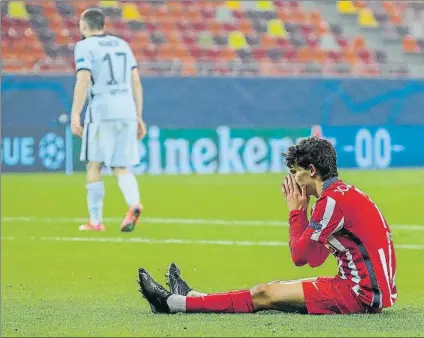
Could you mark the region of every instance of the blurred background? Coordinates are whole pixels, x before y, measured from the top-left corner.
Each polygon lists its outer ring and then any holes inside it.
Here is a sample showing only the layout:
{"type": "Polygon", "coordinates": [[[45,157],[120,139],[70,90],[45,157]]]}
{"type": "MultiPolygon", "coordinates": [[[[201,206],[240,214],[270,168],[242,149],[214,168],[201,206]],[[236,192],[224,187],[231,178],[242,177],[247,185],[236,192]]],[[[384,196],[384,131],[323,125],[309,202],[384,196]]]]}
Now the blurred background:
{"type": "Polygon", "coordinates": [[[302,0],[250,1],[1,1],[2,87],[2,149],[3,171],[65,171],[69,173],[83,169],[78,160],[80,143],[70,135],[67,125],[74,81],[73,49],[80,36],[78,29],[79,16],[86,7],[100,6],[108,16],[107,31],[129,41],[139,63],[145,91],[145,117],[150,133],[141,146],[143,160],[135,170],[148,173],[235,172],[284,171],[278,154],[299,138],[313,134],[330,139],[339,151],[339,165],[348,168],[376,168],[424,166],[424,150],[419,144],[424,134],[424,1],[358,1],[302,0]]]}

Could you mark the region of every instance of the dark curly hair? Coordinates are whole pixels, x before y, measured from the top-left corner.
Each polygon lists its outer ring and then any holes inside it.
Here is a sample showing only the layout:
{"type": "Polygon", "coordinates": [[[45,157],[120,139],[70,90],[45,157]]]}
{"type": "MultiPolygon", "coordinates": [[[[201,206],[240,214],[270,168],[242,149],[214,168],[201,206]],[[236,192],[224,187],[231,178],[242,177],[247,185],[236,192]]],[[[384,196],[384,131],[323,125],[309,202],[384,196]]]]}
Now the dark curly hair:
{"type": "Polygon", "coordinates": [[[326,180],[333,177],[338,176],[337,165],[337,155],[335,149],[329,141],[312,136],[308,138],[303,139],[297,144],[289,147],[288,152],[282,154],[285,159],[285,163],[289,169],[290,168],[297,165],[303,168],[309,168],[310,165],[314,165],[318,171],[322,179],[326,180]]]}

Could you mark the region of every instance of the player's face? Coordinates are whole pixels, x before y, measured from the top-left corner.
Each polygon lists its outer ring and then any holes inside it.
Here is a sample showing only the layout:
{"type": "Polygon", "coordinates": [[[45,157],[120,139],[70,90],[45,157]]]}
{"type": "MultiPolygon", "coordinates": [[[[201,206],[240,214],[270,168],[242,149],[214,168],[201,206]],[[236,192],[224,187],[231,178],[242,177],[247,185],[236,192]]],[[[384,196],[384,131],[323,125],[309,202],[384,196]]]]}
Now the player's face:
{"type": "Polygon", "coordinates": [[[308,195],[315,195],[316,193],[315,183],[313,179],[313,174],[310,169],[304,168],[296,165],[290,168],[290,173],[292,173],[295,177],[296,182],[301,188],[304,184],[306,186],[308,195]]]}

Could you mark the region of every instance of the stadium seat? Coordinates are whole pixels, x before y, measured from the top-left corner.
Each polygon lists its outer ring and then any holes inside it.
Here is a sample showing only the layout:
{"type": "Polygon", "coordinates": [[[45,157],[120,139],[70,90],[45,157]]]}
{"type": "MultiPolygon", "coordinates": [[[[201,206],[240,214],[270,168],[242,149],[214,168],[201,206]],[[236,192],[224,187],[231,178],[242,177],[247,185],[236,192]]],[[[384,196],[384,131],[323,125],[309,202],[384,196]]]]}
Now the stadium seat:
{"type": "Polygon", "coordinates": [[[134,3],[123,3],[121,6],[122,12],[122,16],[124,20],[129,21],[140,21],[142,20],[142,16],[139,11],[137,7],[134,3]]]}
{"type": "Polygon", "coordinates": [[[403,50],[407,53],[418,53],[421,51],[416,39],[416,38],[411,35],[408,35],[404,37],[403,42],[403,50]]]}
{"type": "Polygon", "coordinates": [[[312,26],[316,27],[321,25],[322,21],[322,18],[320,12],[317,10],[312,10],[309,16],[309,22],[312,26]]]}
{"type": "Polygon", "coordinates": [[[355,6],[352,1],[348,0],[340,0],[338,1],[337,2],[337,9],[341,14],[348,15],[356,14],[357,12],[357,10],[355,6]]]}
{"type": "Polygon", "coordinates": [[[366,42],[363,36],[358,35],[352,40],[351,47],[356,50],[365,49],[366,47],[366,42]]]}
{"type": "Polygon", "coordinates": [[[115,0],[100,0],[99,2],[99,6],[103,8],[116,8],[120,7],[120,5],[119,1],[115,0]]]}
{"type": "Polygon", "coordinates": [[[364,8],[359,11],[358,16],[358,22],[361,27],[368,28],[377,28],[379,25],[373,14],[372,10],[368,8],[364,8]]]}
{"type": "Polygon", "coordinates": [[[209,48],[215,45],[215,43],[212,35],[207,31],[203,31],[199,33],[197,41],[197,45],[202,48],[209,48]]]}
{"type": "Polygon", "coordinates": [[[401,25],[403,22],[401,15],[398,13],[394,13],[389,16],[389,20],[392,25],[401,25]]]}
{"type": "Polygon", "coordinates": [[[248,46],[244,35],[242,32],[236,31],[232,31],[234,32],[230,32],[228,36],[228,43],[229,47],[233,48],[234,50],[238,50],[246,48],[248,46]]]}
{"type": "Polygon", "coordinates": [[[339,48],[339,46],[336,39],[335,39],[334,35],[330,34],[325,34],[320,37],[319,44],[320,48],[325,49],[323,50],[331,51],[338,50],[339,48]]]}
{"type": "Polygon", "coordinates": [[[356,51],[349,47],[347,47],[343,49],[343,61],[348,64],[353,65],[357,63],[359,59],[356,51]]]}
{"type": "Polygon", "coordinates": [[[20,19],[27,20],[29,19],[29,15],[26,9],[25,2],[23,1],[10,1],[8,4],[8,16],[13,19],[20,19]]]}
{"type": "Polygon", "coordinates": [[[368,6],[368,1],[355,0],[354,3],[353,1],[355,8],[356,6],[357,11],[361,9],[367,8],[368,6]]]}
{"type": "Polygon", "coordinates": [[[354,70],[360,77],[378,73],[379,69],[376,65],[388,62],[387,55],[381,51],[374,52],[367,48],[365,41],[370,28],[382,28],[373,32],[379,35],[383,43],[388,41],[406,53],[422,53],[424,45],[423,16],[419,16],[420,6],[415,3],[396,1],[373,2],[369,1],[338,1],[334,5],[341,17],[351,14],[357,21],[357,28],[367,28],[360,37],[350,38],[344,34],[343,24],[328,23],[325,15],[316,8],[310,9],[298,0],[252,1],[196,1],[192,0],[176,1],[100,1],[96,0],[55,2],[46,0],[42,2],[28,1],[2,1],[2,33],[3,59],[10,61],[22,55],[23,62],[12,62],[10,69],[27,69],[33,66],[46,71],[69,68],[73,46],[80,38],[78,26],[79,16],[87,7],[101,6],[107,14],[107,30],[122,37],[130,42],[138,59],[149,74],[162,74],[167,71],[177,74],[195,75],[198,70],[205,74],[257,74],[263,72],[271,76],[278,76],[327,73],[347,74],[354,70]],[[304,65],[293,65],[301,61],[304,65]],[[358,62],[363,66],[355,68],[358,62]],[[276,63],[285,62],[284,66],[276,63]]]}
{"type": "Polygon", "coordinates": [[[234,17],[231,10],[228,8],[224,6],[219,6],[215,12],[215,17],[217,21],[222,23],[229,22],[233,22],[234,18],[234,17]]]}
{"type": "Polygon", "coordinates": [[[269,35],[275,37],[287,37],[287,32],[284,26],[284,22],[279,19],[274,19],[269,21],[268,22],[268,28],[267,30],[269,35]]]}
{"type": "Polygon", "coordinates": [[[232,10],[239,10],[241,7],[240,1],[226,1],[226,3],[225,3],[228,8],[232,10]]]}
{"type": "Polygon", "coordinates": [[[256,1],[256,8],[260,11],[270,11],[270,12],[275,10],[275,8],[273,2],[268,0],[269,1],[260,0],[258,1],[256,1]]]}

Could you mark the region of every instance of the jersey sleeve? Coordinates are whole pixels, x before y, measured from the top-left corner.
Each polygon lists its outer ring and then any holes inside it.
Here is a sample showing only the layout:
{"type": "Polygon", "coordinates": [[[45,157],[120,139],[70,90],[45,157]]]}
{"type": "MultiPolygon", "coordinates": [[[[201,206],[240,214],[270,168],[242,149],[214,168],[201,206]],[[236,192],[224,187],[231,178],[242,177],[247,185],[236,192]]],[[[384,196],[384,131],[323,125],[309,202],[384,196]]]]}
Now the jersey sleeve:
{"type": "Polygon", "coordinates": [[[312,267],[317,267],[324,263],[329,254],[328,249],[321,243],[311,240],[311,236],[313,229],[311,228],[305,211],[294,210],[290,213],[289,224],[290,222],[289,235],[289,244],[292,260],[296,266],[300,266],[308,264],[312,267]]]}
{"type": "Polygon", "coordinates": [[[311,220],[309,224],[309,233],[311,234],[310,239],[315,242],[326,243],[330,235],[339,230],[343,227],[344,223],[344,219],[342,210],[338,204],[337,204],[336,200],[329,196],[325,196],[317,201],[315,208],[312,214],[311,220]]]}
{"type": "Polygon", "coordinates": [[[89,50],[85,44],[78,43],[75,45],[74,54],[75,68],[76,72],[80,71],[81,70],[86,70],[91,71],[92,69],[92,59],[91,54],[89,50]]]}

